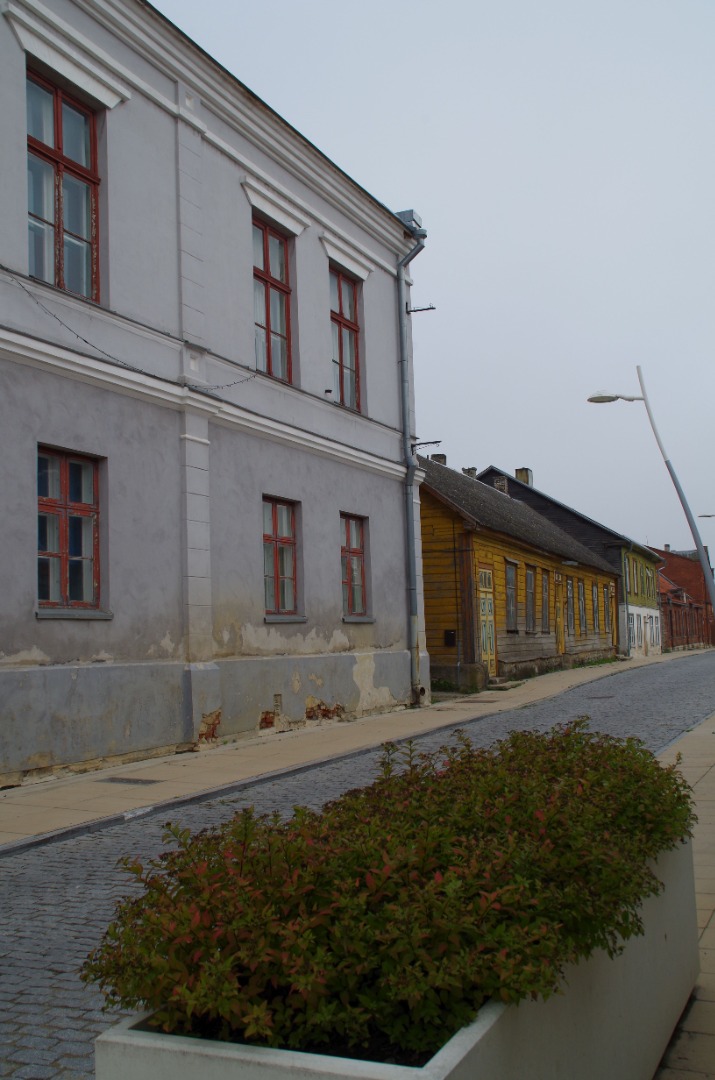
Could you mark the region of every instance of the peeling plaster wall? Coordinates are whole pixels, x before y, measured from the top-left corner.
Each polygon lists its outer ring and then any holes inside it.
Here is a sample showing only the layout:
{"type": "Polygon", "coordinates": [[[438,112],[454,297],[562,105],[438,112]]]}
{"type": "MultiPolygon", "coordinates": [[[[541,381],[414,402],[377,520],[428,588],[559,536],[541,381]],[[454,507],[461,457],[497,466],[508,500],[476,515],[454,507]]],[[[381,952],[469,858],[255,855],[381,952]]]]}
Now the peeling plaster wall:
{"type": "Polygon", "coordinates": [[[338,703],[344,707],[346,720],[375,712],[395,710],[410,700],[410,660],[407,650],[382,654],[318,654],[311,657],[297,656],[219,661],[223,713],[221,732],[226,735],[256,730],[262,711],[274,709],[274,695],[281,695],[281,714],[293,722],[303,720],[308,707],[317,699],[331,706],[338,703]]]}
{"type": "Polygon", "coordinates": [[[180,519],[179,418],[174,412],[17,364],[0,364],[0,430],[14,453],[0,456],[0,487],[9,534],[3,557],[0,615],[0,776],[176,745],[193,737],[184,716],[180,519]],[[36,618],[36,464],[38,443],[87,453],[100,458],[100,572],[102,607],[110,617],[99,620],[72,619],[50,620],[36,618]]]}
{"type": "Polygon", "coordinates": [[[0,489],[3,495],[3,518],[11,534],[3,544],[2,601],[0,608],[0,668],[10,663],[65,663],[109,660],[119,663],[182,658],[181,594],[177,590],[177,569],[181,561],[179,418],[173,411],[20,365],[0,364],[0,425],[4,445],[13,447],[12,454],[0,454],[0,489]],[[100,458],[100,530],[101,606],[113,616],[101,621],[36,619],[37,448],[40,443],[100,458]]]}
{"type": "Polygon", "coordinates": [[[400,480],[293,448],[281,447],[210,425],[211,467],[213,626],[215,656],[330,654],[343,651],[402,650],[406,648],[406,584],[402,488],[400,480]],[[263,584],[262,503],[263,495],[292,500],[297,507],[299,617],[305,621],[270,623],[265,620],[263,584]],[[369,622],[351,623],[343,622],[340,550],[340,512],[355,514],[367,520],[367,566],[369,622]]]}
{"type": "Polygon", "coordinates": [[[42,24],[43,61],[59,64],[58,85],[67,49],[84,93],[104,103],[97,107],[100,183],[99,210],[100,302],[91,303],[28,277],[25,76],[27,64],[18,0],[0,14],[0,145],[12,149],[0,157],[3,197],[0,209],[0,501],[3,523],[3,559],[0,576],[0,777],[196,741],[207,717],[221,717],[219,736],[255,729],[281,694],[283,715],[299,721],[312,701],[343,705],[346,718],[401,705],[410,699],[395,265],[414,243],[400,222],[149,9],[133,0],[97,0],[91,5],[55,0],[30,8],[42,24]],[[101,610],[91,619],[73,610],[53,619],[37,608],[37,445],[94,457],[99,465],[101,610]],[[254,210],[290,224],[291,313],[294,386],[255,372],[251,223],[254,210]],[[263,595],[262,496],[290,499],[297,505],[299,620],[266,620],[263,595]],[[332,384],[329,273],[331,259],[360,278],[361,415],[341,407],[324,394],[332,384]],[[340,554],[340,512],[367,519],[368,619],[343,620],[340,554]],[[95,77],[104,73],[119,96],[104,98],[95,77]],[[87,51],[73,48],[76,35],[87,41],[87,51]]]}
{"type": "Polygon", "coordinates": [[[0,726],[0,781],[17,782],[20,774],[64,765],[99,761],[113,756],[172,746],[193,739],[191,728],[183,720],[183,664],[141,665],[94,664],[11,669],[0,673],[0,692],[2,696],[2,722],[0,726]]]}

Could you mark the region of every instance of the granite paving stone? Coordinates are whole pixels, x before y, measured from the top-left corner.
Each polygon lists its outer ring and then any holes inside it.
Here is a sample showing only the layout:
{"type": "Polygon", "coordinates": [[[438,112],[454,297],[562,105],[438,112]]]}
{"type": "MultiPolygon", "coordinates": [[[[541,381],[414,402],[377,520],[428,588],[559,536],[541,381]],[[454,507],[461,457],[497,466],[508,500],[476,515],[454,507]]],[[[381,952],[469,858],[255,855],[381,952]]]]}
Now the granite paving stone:
{"type": "Polygon", "coordinates": [[[9,1074],[13,1080],[55,1080],[57,1073],[55,1067],[42,1066],[38,1065],[22,1066],[16,1071],[9,1074]]]}
{"type": "MultiPolygon", "coordinates": [[[[258,812],[289,816],[298,803],[317,808],[347,790],[368,783],[375,777],[381,753],[379,749],[359,751],[317,765],[303,766],[282,775],[244,782],[217,798],[190,802],[57,841],[0,853],[0,1017],[0,1077],[16,1080],[87,1080],[94,1072],[93,1039],[121,1014],[101,1012],[103,999],[97,988],[83,986],[77,973],[90,949],[99,943],[119,898],[138,888],[115,864],[123,853],[147,860],[160,853],[167,820],[195,830],[223,823],[242,807],[254,805],[258,812]]],[[[550,699],[458,724],[478,745],[487,746],[513,729],[543,730],[588,714],[593,729],[641,738],[652,751],[662,751],[683,733],[714,713],[715,651],[708,651],[633,670],[616,664],[612,673],[595,683],[585,683],[550,699]]],[[[453,738],[449,727],[414,739],[419,751],[433,752],[453,738]]],[[[683,1068],[683,1061],[673,1058],[664,1063],[671,1072],[683,1068]]]]}

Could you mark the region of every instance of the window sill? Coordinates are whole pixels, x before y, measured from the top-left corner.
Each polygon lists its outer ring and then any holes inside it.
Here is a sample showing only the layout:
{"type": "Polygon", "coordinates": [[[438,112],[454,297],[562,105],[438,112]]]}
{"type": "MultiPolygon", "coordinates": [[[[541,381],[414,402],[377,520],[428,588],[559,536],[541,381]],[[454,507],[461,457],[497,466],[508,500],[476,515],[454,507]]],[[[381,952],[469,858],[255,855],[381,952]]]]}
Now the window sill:
{"type": "Polygon", "coordinates": [[[264,623],[268,624],[287,623],[303,623],[307,622],[307,616],[296,614],[266,614],[264,617],[264,623]]]}
{"type": "Polygon", "coordinates": [[[36,619],[41,620],[47,619],[54,620],[58,619],[106,621],[112,620],[114,616],[112,611],[96,609],[70,608],[36,608],[35,613],[36,619]]]}
{"type": "Polygon", "coordinates": [[[292,373],[290,378],[286,378],[276,375],[271,372],[256,368],[254,373],[258,376],[261,376],[272,381],[272,382],[281,384],[287,386],[294,387],[295,385],[292,378],[292,373]]]}
{"type": "Polygon", "coordinates": [[[85,302],[103,310],[103,306],[99,298],[91,297],[84,294],[71,291],[70,289],[61,287],[38,277],[28,274],[28,280],[34,284],[40,285],[52,290],[60,295],[85,302]]]}
{"type": "Polygon", "coordinates": [[[361,416],[365,415],[361,407],[352,406],[338,400],[334,400],[331,398],[332,403],[336,406],[357,416],[361,416]]]}
{"type": "Polygon", "coordinates": [[[342,622],[346,624],[374,624],[376,620],[374,617],[367,615],[342,615],[342,622]]]}

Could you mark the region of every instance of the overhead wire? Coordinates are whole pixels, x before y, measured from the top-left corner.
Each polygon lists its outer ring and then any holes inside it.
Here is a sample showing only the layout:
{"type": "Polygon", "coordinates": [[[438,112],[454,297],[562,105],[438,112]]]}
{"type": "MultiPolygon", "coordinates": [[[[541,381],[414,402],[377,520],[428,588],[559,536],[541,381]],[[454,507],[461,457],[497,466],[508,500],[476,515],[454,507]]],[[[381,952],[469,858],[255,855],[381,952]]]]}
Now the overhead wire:
{"type": "Polygon", "coordinates": [[[16,273],[7,267],[0,267],[4,271],[9,274],[16,285],[46,314],[52,318],[79,341],[110,361],[129,371],[152,378],[160,378],[177,386],[183,386],[190,390],[201,393],[208,393],[212,397],[211,391],[228,389],[256,378],[258,372],[253,372],[242,377],[222,384],[199,383],[191,383],[183,380],[166,379],[120,358],[100,347],[78,332],[47,306],[27,287],[16,273]]]}

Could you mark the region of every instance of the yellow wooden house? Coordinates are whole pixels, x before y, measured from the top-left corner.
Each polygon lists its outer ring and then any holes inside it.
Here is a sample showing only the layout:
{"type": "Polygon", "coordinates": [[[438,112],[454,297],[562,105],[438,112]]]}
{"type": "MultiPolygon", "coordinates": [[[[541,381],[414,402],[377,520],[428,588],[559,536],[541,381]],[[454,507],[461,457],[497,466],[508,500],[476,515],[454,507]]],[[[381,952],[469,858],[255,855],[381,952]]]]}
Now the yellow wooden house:
{"type": "Polygon", "coordinates": [[[617,643],[617,575],[608,563],[525,504],[467,474],[447,468],[446,463],[420,458],[425,477],[420,490],[426,636],[433,678],[462,689],[482,688],[490,679],[521,677],[615,655],[617,643]]]}

